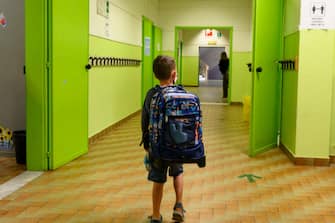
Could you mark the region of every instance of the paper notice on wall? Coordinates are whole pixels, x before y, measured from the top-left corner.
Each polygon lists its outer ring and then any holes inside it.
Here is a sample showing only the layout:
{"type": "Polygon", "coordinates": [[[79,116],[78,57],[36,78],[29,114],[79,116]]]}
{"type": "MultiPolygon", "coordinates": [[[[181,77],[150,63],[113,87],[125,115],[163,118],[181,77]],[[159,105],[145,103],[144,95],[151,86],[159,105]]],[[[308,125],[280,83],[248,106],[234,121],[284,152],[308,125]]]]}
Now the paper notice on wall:
{"type": "Polygon", "coordinates": [[[149,37],[145,37],[144,40],[144,55],[146,56],[150,56],[151,54],[151,38],[149,37]]]}
{"type": "Polygon", "coordinates": [[[0,25],[3,29],[4,28],[7,26],[7,21],[5,16],[4,13],[0,12],[0,25]]]}
{"type": "Polygon", "coordinates": [[[109,0],[97,0],[97,14],[106,18],[109,18],[110,7],[110,3],[109,0]]]}
{"type": "Polygon", "coordinates": [[[302,0],[301,3],[300,30],[303,29],[335,29],[335,1],[333,0],[302,0]]]}

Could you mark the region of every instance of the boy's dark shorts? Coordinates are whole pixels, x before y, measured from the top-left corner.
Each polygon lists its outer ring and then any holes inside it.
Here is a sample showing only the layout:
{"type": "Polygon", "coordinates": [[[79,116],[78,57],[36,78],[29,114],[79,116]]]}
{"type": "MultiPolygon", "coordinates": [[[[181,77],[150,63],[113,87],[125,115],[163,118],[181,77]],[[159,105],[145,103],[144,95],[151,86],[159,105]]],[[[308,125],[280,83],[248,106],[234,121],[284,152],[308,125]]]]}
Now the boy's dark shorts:
{"type": "Polygon", "coordinates": [[[178,163],[169,163],[162,160],[151,160],[151,169],[148,174],[148,180],[158,183],[165,183],[167,180],[167,172],[169,168],[169,176],[173,176],[174,177],[178,176],[183,173],[183,165],[178,163]]]}

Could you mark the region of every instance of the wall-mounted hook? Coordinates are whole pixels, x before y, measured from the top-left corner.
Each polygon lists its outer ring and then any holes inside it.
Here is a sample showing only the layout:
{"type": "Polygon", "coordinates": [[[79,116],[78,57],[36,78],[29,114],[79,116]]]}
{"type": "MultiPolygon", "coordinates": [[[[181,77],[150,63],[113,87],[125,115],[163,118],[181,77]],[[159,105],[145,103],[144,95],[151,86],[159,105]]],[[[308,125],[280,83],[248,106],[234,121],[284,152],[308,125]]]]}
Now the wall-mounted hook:
{"type": "Polygon", "coordinates": [[[93,66],[97,66],[98,65],[98,61],[97,57],[93,57],[92,62],[93,60],[92,64],[93,66]]]}
{"type": "Polygon", "coordinates": [[[252,72],[252,63],[248,63],[246,64],[248,68],[249,73],[250,72],[252,72]]]}

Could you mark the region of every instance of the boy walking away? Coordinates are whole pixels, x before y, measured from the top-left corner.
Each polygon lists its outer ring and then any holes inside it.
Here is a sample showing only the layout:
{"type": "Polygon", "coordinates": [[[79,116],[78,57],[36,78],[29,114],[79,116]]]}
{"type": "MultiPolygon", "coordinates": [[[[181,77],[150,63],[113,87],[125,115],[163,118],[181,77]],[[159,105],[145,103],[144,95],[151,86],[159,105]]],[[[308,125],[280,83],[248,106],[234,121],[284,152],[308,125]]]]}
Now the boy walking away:
{"type": "Polygon", "coordinates": [[[153,88],[148,91],[145,99],[142,111],[142,142],[149,156],[150,166],[148,176],[148,180],[153,181],[152,198],[153,214],[149,217],[151,223],[162,223],[163,221],[160,212],[160,207],[163,194],[163,186],[167,179],[167,171],[169,171],[169,176],[173,177],[173,182],[176,198],[175,204],[173,208],[173,212],[172,219],[178,222],[183,222],[185,212],[182,201],[183,197],[183,167],[182,163],[198,163],[199,167],[205,167],[205,156],[202,141],[200,101],[195,95],[189,94],[180,86],[175,86],[174,84],[177,77],[176,70],[176,65],[173,58],[166,56],[157,56],[153,63],[153,71],[156,78],[160,81],[160,85],[153,88]],[[183,98],[187,99],[180,101],[183,98]]]}

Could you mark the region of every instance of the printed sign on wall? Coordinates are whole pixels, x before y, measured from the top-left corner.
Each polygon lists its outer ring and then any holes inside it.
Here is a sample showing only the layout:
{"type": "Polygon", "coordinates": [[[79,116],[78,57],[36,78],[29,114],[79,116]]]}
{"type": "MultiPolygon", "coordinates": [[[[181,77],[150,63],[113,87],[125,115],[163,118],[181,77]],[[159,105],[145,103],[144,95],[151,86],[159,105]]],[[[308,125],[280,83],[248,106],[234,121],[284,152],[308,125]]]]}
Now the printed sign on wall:
{"type": "Polygon", "coordinates": [[[300,29],[335,29],[335,1],[333,0],[302,0],[301,3],[300,29]]]}
{"type": "Polygon", "coordinates": [[[7,26],[7,21],[5,16],[1,11],[0,13],[0,25],[3,29],[4,28],[7,26]]]}
{"type": "Polygon", "coordinates": [[[205,32],[205,36],[208,37],[212,37],[213,35],[213,30],[211,29],[206,29],[205,32]]]}
{"type": "Polygon", "coordinates": [[[97,0],[97,14],[102,16],[106,18],[109,18],[110,6],[109,8],[110,4],[109,0],[97,0]]]}
{"type": "Polygon", "coordinates": [[[145,37],[144,40],[144,55],[146,56],[150,56],[151,52],[151,38],[149,37],[145,37]]]}

